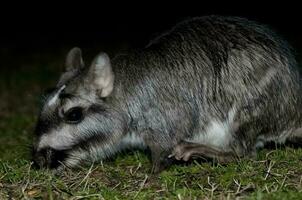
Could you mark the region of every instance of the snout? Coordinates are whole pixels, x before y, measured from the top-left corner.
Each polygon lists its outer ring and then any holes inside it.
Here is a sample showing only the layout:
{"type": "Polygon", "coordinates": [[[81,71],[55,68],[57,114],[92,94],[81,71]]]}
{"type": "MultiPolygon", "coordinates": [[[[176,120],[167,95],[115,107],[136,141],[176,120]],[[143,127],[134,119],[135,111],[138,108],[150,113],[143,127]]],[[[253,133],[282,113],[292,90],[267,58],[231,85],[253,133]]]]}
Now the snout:
{"type": "Polygon", "coordinates": [[[50,148],[45,148],[38,151],[37,152],[34,148],[33,150],[32,159],[33,163],[33,167],[37,168],[38,169],[45,168],[54,169],[61,165],[61,164],[66,158],[66,152],[64,151],[57,150],[50,148]]]}

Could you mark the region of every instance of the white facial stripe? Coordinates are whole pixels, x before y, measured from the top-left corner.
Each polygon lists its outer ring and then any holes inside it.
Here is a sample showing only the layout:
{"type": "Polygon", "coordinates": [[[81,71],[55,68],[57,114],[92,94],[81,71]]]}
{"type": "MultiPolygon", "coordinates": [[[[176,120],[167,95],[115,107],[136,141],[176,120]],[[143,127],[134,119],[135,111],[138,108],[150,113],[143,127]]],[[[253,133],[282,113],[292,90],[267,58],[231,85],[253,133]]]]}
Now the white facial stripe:
{"type": "Polygon", "coordinates": [[[54,104],[54,102],[55,104],[57,100],[60,93],[65,89],[66,85],[63,85],[58,91],[48,102],[48,106],[50,106],[54,104]]]}
{"type": "Polygon", "coordinates": [[[49,147],[58,150],[62,150],[70,148],[72,146],[76,143],[76,139],[75,136],[70,133],[70,130],[66,130],[69,128],[63,128],[62,130],[58,131],[59,130],[54,130],[51,132],[42,136],[38,145],[38,150],[49,147]]]}

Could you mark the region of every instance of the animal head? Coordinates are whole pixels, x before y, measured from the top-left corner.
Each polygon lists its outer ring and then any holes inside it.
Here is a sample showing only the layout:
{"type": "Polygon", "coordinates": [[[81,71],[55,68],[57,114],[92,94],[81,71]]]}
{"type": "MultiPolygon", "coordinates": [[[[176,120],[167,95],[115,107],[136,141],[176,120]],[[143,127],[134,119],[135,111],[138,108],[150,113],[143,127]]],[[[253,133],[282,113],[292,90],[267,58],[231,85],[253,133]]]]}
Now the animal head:
{"type": "Polygon", "coordinates": [[[109,156],[116,151],[115,146],[120,142],[124,132],[124,125],[123,118],[116,109],[110,104],[108,99],[112,94],[114,83],[114,76],[109,58],[107,54],[101,53],[94,59],[89,67],[85,67],[81,54],[80,48],[73,48],[68,54],[66,60],[66,70],[61,76],[54,90],[45,95],[45,99],[41,109],[35,131],[36,136],[33,147],[33,161],[39,168],[43,167],[56,168],[62,166],[72,167],[83,161],[100,158],[104,158],[109,156]]]}

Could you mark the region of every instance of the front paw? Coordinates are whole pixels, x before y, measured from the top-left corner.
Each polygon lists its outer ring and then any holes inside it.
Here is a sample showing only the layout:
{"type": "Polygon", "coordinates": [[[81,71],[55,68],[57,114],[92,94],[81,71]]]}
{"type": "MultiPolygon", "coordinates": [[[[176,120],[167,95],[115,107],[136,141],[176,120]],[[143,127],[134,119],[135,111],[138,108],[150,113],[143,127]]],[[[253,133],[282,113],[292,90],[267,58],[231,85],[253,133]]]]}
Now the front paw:
{"type": "Polygon", "coordinates": [[[177,145],[176,145],[173,150],[171,154],[167,157],[169,158],[173,158],[173,156],[176,160],[180,160],[187,161],[191,158],[193,152],[188,150],[188,145],[185,144],[187,143],[181,143],[177,145]]]}
{"type": "Polygon", "coordinates": [[[233,161],[236,157],[234,153],[229,151],[224,151],[217,149],[213,147],[202,144],[199,144],[187,142],[182,142],[178,144],[174,147],[174,148],[171,155],[169,155],[169,159],[173,157],[177,160],[189,161],[190,159],[199,158],[209,158],[222,164],[227,163],[233,161]]]}

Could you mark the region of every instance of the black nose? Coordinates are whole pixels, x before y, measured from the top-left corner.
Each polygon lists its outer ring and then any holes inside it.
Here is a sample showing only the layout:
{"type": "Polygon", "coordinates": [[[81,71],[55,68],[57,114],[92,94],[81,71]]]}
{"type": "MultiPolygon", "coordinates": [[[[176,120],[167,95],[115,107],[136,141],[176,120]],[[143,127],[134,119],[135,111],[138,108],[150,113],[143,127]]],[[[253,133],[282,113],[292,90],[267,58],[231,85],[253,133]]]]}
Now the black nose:
{"type": "Polygon", "coordinates": [[[56,168],[63,162],[66,157],[66,153],[65,151],[61,151],[50,148],[45,148],[38,151],[33,150],[32,160],[33,162],[33,167],[37,169],[46,168],[48,168],[52,169],[56,168]]]}

